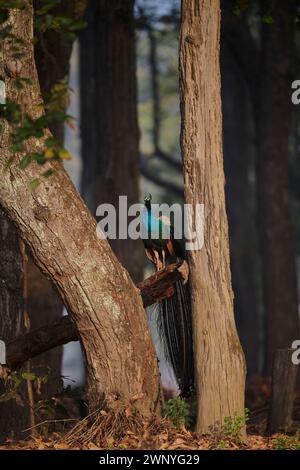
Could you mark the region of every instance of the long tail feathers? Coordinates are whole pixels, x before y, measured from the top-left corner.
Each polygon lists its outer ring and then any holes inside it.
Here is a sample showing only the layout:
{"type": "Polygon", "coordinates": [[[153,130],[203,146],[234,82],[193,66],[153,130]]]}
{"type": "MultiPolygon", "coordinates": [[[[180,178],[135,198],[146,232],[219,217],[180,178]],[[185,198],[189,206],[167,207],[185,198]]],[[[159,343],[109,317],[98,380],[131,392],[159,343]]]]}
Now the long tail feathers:
{"type": "Polygon", "coordinates": [[[194,371],[193,350],[192,327],[191,305],[190,301],[189,284],[178,281],[175,285],[175,292],[173,296],[160,302],[160,313],[158,316],[158,330],[160,333],[160,337],[164,347],[167,358],[173,367],[181,392],[181,396],[187,396],[191,394],[194,386],[194,371]]]}

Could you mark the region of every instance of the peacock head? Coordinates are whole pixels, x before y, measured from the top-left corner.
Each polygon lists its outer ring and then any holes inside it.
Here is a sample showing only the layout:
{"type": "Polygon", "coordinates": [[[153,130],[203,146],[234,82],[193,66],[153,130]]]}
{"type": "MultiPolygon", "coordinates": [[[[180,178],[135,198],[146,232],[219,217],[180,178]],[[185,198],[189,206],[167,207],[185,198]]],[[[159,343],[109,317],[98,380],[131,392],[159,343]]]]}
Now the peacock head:
{"type": "Polygon", "coordinates": [[[151,208],[151,204],[152,196],[149,192],[148,197],[147,195],[144,199],[144,203],[147,208],[151,208]]]}

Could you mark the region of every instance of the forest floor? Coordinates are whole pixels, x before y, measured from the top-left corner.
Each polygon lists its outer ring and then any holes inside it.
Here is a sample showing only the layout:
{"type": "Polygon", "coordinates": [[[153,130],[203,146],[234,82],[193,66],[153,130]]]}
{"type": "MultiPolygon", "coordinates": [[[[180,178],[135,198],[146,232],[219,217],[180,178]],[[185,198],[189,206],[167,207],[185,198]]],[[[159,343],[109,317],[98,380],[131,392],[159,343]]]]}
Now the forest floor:
{"type": "Polygon", "coordinates": [[[35,430],[35,434],[30,436],[25,440],[8,439],[4,444],[0,446],[0,450],[59,450],[66,449],[91,450],[110,449],[175,450],[216,450],[220,449],[237,450],[300,450],[300,389],[295,395],[292,427],[282,434],[267,435],[266,430],[268,413],[269,391],[269,385],[262,379],[258,377],[248,383],[246,405],[250,411],[247,426],[247,437],[244,441],[240,440],[239,434],[241,423],[239,419],[224,427],[221,431],[213,432],[206,436],[200,436],[193,432],[184,428],[176,429],[168,419],[152,420],[145,422],[137,421],[128,409],[111,416],[104,412],[99,415],[95,428],[92,427],[84,421],[78,421],[74,428],[62,430],[48,428],[46,434],[43,426],[43,434],[37,434],[38,426],[35,430]]]}

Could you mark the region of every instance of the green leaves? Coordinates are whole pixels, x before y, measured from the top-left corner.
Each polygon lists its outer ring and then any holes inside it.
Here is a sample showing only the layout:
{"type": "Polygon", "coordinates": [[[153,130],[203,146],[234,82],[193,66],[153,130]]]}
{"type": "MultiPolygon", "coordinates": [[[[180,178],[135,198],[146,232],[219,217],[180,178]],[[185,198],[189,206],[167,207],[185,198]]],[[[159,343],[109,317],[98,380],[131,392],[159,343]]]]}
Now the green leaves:
{"type": "Polygon", "coordinates": [[[42,173],[42,176],[46,178],[50,177],[54,172],[52,169],[50,169],[46,170],[46,171],[42,173]]]}
{"type": "Polygon", "coordinates": [[[15,124],[19,124],[21,120],[21,110],[20,106],[16,103],[11,101],[12,100],[7,99],[5,104],[1,104],[0,107],[0,116],[5,119],[9,122],[15,124]]]}
{"type": "Polygon", "coordinates": [[[27,380],[32,381],[36,379],[37,377],[34,373],[30,372],[26,372],[22,373],[21,377],[25,380],[27,380]]]}
{"type": "Polygon", "coordinates": [[[17,9],[24,9],[26,5],[25,4],[24,0],[0,0],[0,9],[8,9],[12,8],[17,9]]]}
{"type": "Polygon", "coordinates": [[[262,18],[262,23],[267,24],[273,24],[274,22],[274,18],[269,14],[265,14],[262,18]]]}
{"type": "Polygon", "coordinates": [[[29,164],[30,162],[31,164],[32,159],[31,155],[26,155],[21,161],[19,165],[19,166],[21,169],[25,169],[29,164]]]}
{"type": "Polygon", "coordinates": [[[179,397],[175,397],[167,400],[165,408],[165,415],[172,423],[174,427],[179,428],[189,425],[190,414],[189,410],[189,406],[185,400],[179,397]]]}
{"type": "Polygon", "coordinates": [[[23,89],[25,84],[33,85],[31,84],[33,83],[31,79],[26,77],[19,77],[14,80],[14,85],[17,90],[21,90],[23,89]]]}
{"type": "Polygon", "coordinates": [[[40,6],[40,8],[35,9],[35,15],[40,16],[44,15],[50,11],[52,9],[61,3],[61,0],[41,0],[42,6],[40,6]]]}
{"type": "Polygon", "coordinates": [[[28,186],[28,189],[31,191],[35,190],[39,185],[41,181],[37,178],[36,178],[32,180],[31,181],[28,186]]]}
{"type": "Polygon", "coordinates": [[[35,20],[34,24],[35,28],[38,32],[44,33],[47,31],[52,31],[62,35],[66,38],[71,40],[75,38],[77,32],[85,27],[86,27],[86,22],[80,19],[75,19],[71,16],[62,13],[57,11],[56,7],[61,4],[61,0],[44,0],[42,5],[40,9],[35,10],[35,20]]]}

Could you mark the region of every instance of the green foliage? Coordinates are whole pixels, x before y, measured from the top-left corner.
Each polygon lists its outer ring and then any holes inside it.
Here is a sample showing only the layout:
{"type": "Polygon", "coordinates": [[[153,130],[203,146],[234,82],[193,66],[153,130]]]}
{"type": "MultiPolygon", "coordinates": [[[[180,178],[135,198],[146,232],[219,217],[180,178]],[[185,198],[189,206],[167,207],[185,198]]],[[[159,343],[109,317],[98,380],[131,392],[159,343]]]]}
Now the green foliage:
{"type": "MultiPolygon", "coordinates": [[[[0,104],[0,118],[5,119],[9,122],[13,124],[18,124],[21,120],[21,110],[20,106],[16,103],[8,99],[7,99],[5,104],[0,104]]],[[[14,151],[16,150],[11,150],[14,151]]]]}
{"type": "Polygon", "coordinates": [[[174,427],[179,428],[189,425],[190,416],[189,410],[189,406],[185,400],[179,397],[170,398],[166,403],[164,412],[166,417],[171,421],[174,427]]]}
{"type": "MultiPolygon", "coordinates": [[[[24,170],[34,161],[40,165],[44,165],[47,161],[54,160],[64,160],[72,158],[69,152],[63,147],[59,143],[53,136],[46,137],[48,128],[55,123],[66,123],[73,127],[73,121],[71,116],[64,112],[69,103],[70,97],[70,89],[65,78],[54,85],[50,92],[44,97],[45,101],[44,106],[46,113],[34,119],[27,115],[23,116],[19,105],[9,100],[4,105],[0,105],[0,116],[5,119],[13,125],[13,129],[11,133],[11,144],[9,149],[13,156],[8,163],[7,168],[11,165],[14,155],[20,153],[25,153],[24,156],[19,164],[20,168],[24,170]],[[26,154],[26,144],[30,138],[43,139],[44,147],[43,152],[33,152],[30,154],[26,154]]],[[[22,89],[25,83],[31,87],[32,81],[25,77],[16,79],[14,83],[17,89],[22,89]]],[[[40,179],[34,179],[29,184],[29,189],[33,190],[37,188],[41,181],[40,179]]],[[[42,173],[41,178],[47,178],[53,174],[53,170],[49,169],[42,173]]]]}
{"type": "Polygon", "coordinates": [[[267,24],[272,24],[274,23],[274,19],[270,14],[266,14],[262,16],[262,23],[267,24]]]}
{"type": "Polygon", "coordinates": [[[62,0],[42,0],[40,8],[35,10],[34,25],[35,29],[40,33],[44,33],[49,31],[57,33],[62,35],[66,38],[72,40],[76,37],[77,32],[82,29],[86,26],[86,22],[81,19],[74,18],[60,12],[58,7],[62,4],[62,0]]]}
{"type": "Polygon", "coordinates": [[[36,178],[32,180],[31,180],[28,186],[28,189],[31,191],[35,190],[39,185],[41,181],[39,180],[41,179],[36,178]]]}
{"type": "Polygon", "coordinates": [[[3,23],[7,18],[8,17],[7,10],[11,8],[20,9],[24,9],[25,7],[25,5],[24,0],[0,0],[0,23],[3,23]]]}
{"type": "Polygon", "coordinates": [[[243,444],[242,438],[242,434],[243,430],[247,423],[249,419],[249,411],[246,407],[242,415],[235,414],[233,417],[225,417],[224,422],[222,426],[212,430],[212,442],[211,449],[224,449],[229,448],[231,444],[237,445],[239,446],[243,444]]]}
{"type": "Polygon", "coordinates": [[[274,438],[272,441],[273,448],[276,450],[300,450],[300,433],[299,430],[296,436],[289,436],[285,435],[274,438]]]}
{"type": "Polygon", "coordinates": [[[228,417],[230,416],[224,418],[223,433],[225,437],[230,438],[237,442],[240,442],[240,439],[241,433],[243,429],[246,425],[249,419],[249,411],[246,407],[243,415],[237,415],[237,414],[232,417],[228,417]]]}
{"type": "Polygon", "coordinates": [[[14,80],[14,85],[16,89],[21,90],[24,88],[24,84],[27,84],[32,85],[32,80],[30,78],[24,77],[19,77],[14,80]]]}
{"type": "Polygon", "coordinates": [[[20,406],[29,405],[25,385],[28,380],[32,383],[35,394],[35,401],[33,409],[38,425],[36,429],[41,435],[47,436],[51,432],[65,428],[66,422],[73,421],[74,411],[77,407],[77,414],[83,417],[86,412],[86,407],[83,398],[83,389],[78,387],[76,388],[67,387],[58,391],[55,395],[48,398],[38,400],[37,398],[43,391],[43,386],[46,385],[53,376],[52,370],[48,367],[42,365],[36,367],[30,371],[8,371],[8,375],[4,376],[0,379],[1,385],[4,391],[0,396],[0,402],[7,402],[13,400],[20,406]],[[70,409],[66,409],[68,404],[70,409]]]}
{"type": "Polygon", "coordinates": [[[234,15],[238,16],[239,18],[249,7],[249,1],[247,0],[236,0],[232,11],[234,15]]]}
{"type": "Polygon", "coordinates": [[[37,378],[36,374],[35,374],[31,372],[25,372],[21,374],[22,379],[32,381],[36,380],[37,378]]]}
{"type": "MultiPolygon", "coordinates": [[[[40,105],[46,112],[37,118],[24,114],[18,103],[7,99],[6,103],[0,105],[0,118],[7,120],[12,128],[10,150],[12,157],[8,159],[6,166],[7,170],[13,161],[16,154],[20,153],[24,154],[19,166],[24,170],[34,161],[41,166],[51,160],[63,160],[72,158],[69,153],[54,137],[49,137],[47,130],[57,123],[73,126],[73,118],[65,112],[69,104],[71,91],[69,87],[67,77],[54,85],[50,92],[43,96],[45,102],[40,105]],[[27,144],[31,138],[42,139],[44,146],[44,150],[27,153],[27,144]]],[[[86,26],[85,22],[79,19],[61,13],[62,0],[41,0],[39,8],[35,10],[34,23],[36,36],[48,32],[62,35],[68,39],[74,39],[76,32],[86,26]]],[[[13,35],[11,26],[9,25],[0,30],[0,39],[10,39],[11,57],[17,59],[23,56],[22,48],[23,40],[13,35]]],[[[26,8],[26,3],[22,0],[0,0],[0,21],[6,21],[9,8],[26,8]]],[[[32,86],[33,82],[30,77],[22,77],[16,76],[13,80],[13,85],[20,93],[25,87],[32,86]]],[[[53,174],[53,170],[48,169],[42,173],[40,178],[33,179],[29,184],[29,189],[33,190],[37,188],[43,178],[47,178],[53,174]]],[[[1,126],[2,132],[5,127],[1,126]]]]}
{"type": "Polygon", "coordinates": [[[12,8],[17,9],[24,9],[26,5],[25,4],[24,0],[0,0],[0,9],[8,9],[12,8]]]}
{"type": "Polygon", "coordinates": [[[226,440],[222,439],[218,442],[218,443],[216,447],[217,450],[225,450],[228,446],[228,444],[226,440]]]}

